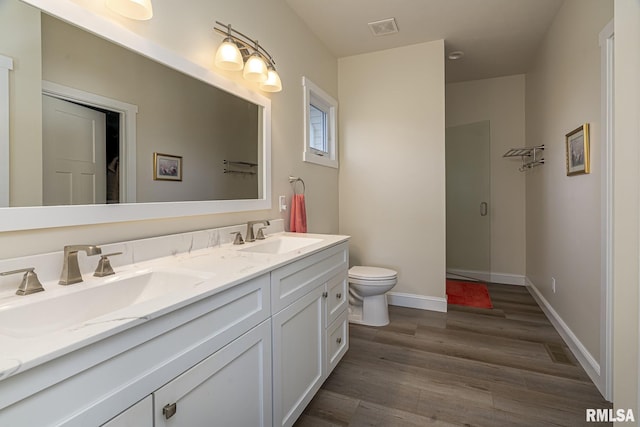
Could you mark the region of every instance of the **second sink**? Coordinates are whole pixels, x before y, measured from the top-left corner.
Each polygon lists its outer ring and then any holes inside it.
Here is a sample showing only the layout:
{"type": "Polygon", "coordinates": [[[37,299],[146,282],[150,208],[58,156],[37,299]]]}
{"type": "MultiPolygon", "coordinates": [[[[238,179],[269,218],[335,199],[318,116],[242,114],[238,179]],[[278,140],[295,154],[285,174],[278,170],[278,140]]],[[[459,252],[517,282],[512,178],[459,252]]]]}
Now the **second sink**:
{"type": "Polygon", "coordinates": [[[275,236],[270,238],[266,242],[240,249],[243,252],[251,252],[271,254],[282,254],[301,249],[314,244],[322,242],[322,239],[305,237],[281,236],[275,236]]]}

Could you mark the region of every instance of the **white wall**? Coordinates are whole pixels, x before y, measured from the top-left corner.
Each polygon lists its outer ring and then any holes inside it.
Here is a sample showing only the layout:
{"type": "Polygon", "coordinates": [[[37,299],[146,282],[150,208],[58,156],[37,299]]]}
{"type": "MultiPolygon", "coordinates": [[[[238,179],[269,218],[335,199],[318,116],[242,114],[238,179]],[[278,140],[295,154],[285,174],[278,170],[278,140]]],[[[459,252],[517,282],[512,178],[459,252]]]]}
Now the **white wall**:
{"type": "Polygon", "coordinates": [[[515,282],[521,281],[525,273],[525,174],[518,171],[520,160],[506,159],[501,156],[510,148],[525,146],[525,79],[524,74],[506,77],[449,84],[446,85],[446,126],[450,127],[489,120],[491,140],[490,158],[491,166],[491,197],[490,201],[491,233],[491,271],[496,281],[500,279],[515,282]]]}
{"type": "MultiPolygon", "coordinates": [[[[215,51],[222,38],[211,29],[215,20],[233,24],[235,28],[259,40],[275,58],[284,87],[282,92],[270,95],[272,102],[272,210],[160,220],[73,227],[21,232],[0,233],[0,257],[4,258],[60,250],[65,244],[83,242],[104,243],[239,223],[254,219],[288,217],[287,213],[278,213],[277,195],[292,195],[292,190],[287,177],[292,174],[302,177],[306,182],[307,209],[310,232],[333,233],[338,232],[338,170],[302,163],[303,142],[302,99],[301,77],[306,75],[331,95],[337,98],[337,61],[284,2],[277,0],[250,0],[239,2],[224,0],[190,0],[187,8],[183,2],[154,2],[154,19],[143,22],[132,21],[116,15],[105,9],[103,2],[78,0],[77,3],[96,13],[118,22],[124,27],[180,54],[198,64],[215,70],[213,63],[215,51]]],[[[239,73],[219,72],[245,86],[255,89],[255,85],[245,83],[239,73]]],[[[21,7],[27,7],[14,0],[2,0],[2,2],[14,1],[21,7]]]]}
{"type": "Polygon", "coordinates": [[[341,169],[340,174],[340,232],[351,235],[351,264],[387,267],[398,271],[398,283],[393,292],[435,298],[440,305],[445,295],[445,214],[444,109],[444,49],[443,40],[339,59],[339,115],[341,169]]]}
{"type": "Polygon", "coordinates": [[[526,137],[528,146],[545,143],[545,164],[528,173],[526,186],[527,252],[526,261],[527,275],[533,285],[570,331],[588,359],[592,360],[596,371],[600,362],[601,278],[601,179],[600,150],[601,112],[600,91],[601,87],[599,33],[613,17],[613,2],[598,0],[567,0],[560,9],[542,44],[531,70],[526,77],[526,137]],[[565,135],[584,123],[591,123],[591,174],[567,177],[565,158],[565,135]],[[556,293],[551,288],[552,278],[556,278],[556,293]]]}
{"type": "MultiPolygon", "coordinates": [[[[42,109],[41,90],[41,52],[40,14],[32,8],[16,0],[0,0],[0,54],[14,58],[14,70],[9,72],[10,118],[10,162],[30,166],[10,169],[10,182],[25,182],[20,188],[12,187],[10,193],[10,202],[23,206],[40,205],[42,200],[42,170],[31,165],[42,165],[41,122],[42,109]],[[34,198],[38,203],[33,203],[34,198]]],[[[5,158],[0,163],[4,164],[5,158]]]]}
{"type": "Polygon", "coordinates": [[[638,315],[640,310],[639,303],[639,241],[640,147],[638,143],[640,139],[640,80],[640,24],[640,3],[636,0],[615,0],[615,114],[614,171],[613,243],[614,311],[613,315],[614,371],[613,394],[615,408],[635,409],[636,423],[639,419],[639,347],[638,315]]]}

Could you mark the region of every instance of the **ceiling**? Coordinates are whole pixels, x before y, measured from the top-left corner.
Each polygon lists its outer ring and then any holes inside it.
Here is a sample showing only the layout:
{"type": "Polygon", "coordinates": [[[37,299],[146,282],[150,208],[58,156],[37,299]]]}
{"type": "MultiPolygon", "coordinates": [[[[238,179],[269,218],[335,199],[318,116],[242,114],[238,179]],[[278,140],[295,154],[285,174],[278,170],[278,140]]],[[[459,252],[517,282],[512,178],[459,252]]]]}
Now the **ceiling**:
{"type": "Polygon", "coordinates": [[[466,54],[457,61],[446,60],[446,82],[455,82],[526,73],[538,47],[564,0],[284,0],[336,57],[343,57],[441,39],[445,40],[445,54],[460,50],[466,54]],[[367,23],[387,18],[395,18],[399,33],[374,37],[367,23]]]}

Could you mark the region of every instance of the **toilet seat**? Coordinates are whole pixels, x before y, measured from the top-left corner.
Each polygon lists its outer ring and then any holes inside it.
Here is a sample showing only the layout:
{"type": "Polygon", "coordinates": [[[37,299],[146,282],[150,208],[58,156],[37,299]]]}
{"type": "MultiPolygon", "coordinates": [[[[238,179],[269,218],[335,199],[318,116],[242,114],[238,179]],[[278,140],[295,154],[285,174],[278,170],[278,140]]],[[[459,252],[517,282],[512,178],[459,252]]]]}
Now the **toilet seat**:
{"type": "Polygon", "coordinates": [[[364,281],[371,282],[384,281],[397,280],[397,272],[393,270],[384,268],[377,267],[363,266],[354,266],[349,269],[349,278],[364,281]]]}
{"type": "Polygon", "coordinates": [[[397,282],[397,278],[386,279],[378,280],[364,279],[360,279],[349,277],[349,283],[357,285],[364,285],[372,287],[372,288],[388,286],[389,285],[395,285],[397,282]]]}

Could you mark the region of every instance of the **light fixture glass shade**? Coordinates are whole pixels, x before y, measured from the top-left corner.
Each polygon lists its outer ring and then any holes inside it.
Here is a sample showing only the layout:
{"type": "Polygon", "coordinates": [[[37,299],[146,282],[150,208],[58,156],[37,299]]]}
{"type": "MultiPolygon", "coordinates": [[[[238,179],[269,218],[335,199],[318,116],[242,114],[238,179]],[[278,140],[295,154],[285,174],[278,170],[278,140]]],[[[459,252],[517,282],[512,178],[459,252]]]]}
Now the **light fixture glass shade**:
{"type": "Polygon", "coordinates": [[[261,90],[268,92],[280,92],[282,89],[281,79],[276,71],[273,67],[268,67],[268,76],[266,81],[261,83],[260,86],[261,90]]]}
{"type": "Polygon", "coordinates": [[[240,50],[230,37],[227,37],[218,48],[215,58],[215,65],[219,68],[232,71],[238,71],[243,69],[244,65],[243,59],[240,50]]]}
{"type": "Polygon", "coordinates": [[[106,0],[105,3],[107,7],[113,11],[131,19],[140,20],[147,20],[152,18],[153,14],[153,10],[151,0],[106,0]]]}
{"type": "Polygon", "coordinates": [[[249,58],[246,63],[244,67],[243,76],[246,80],[254,82],[265,82],[268,77],[268,71],[265,62],[259,54],[254,52],[249,58]]]}

